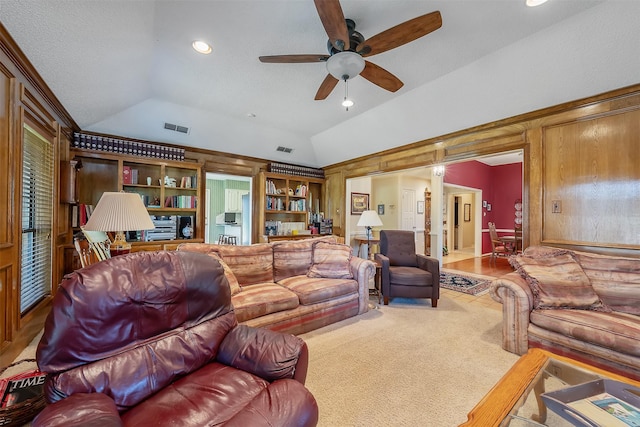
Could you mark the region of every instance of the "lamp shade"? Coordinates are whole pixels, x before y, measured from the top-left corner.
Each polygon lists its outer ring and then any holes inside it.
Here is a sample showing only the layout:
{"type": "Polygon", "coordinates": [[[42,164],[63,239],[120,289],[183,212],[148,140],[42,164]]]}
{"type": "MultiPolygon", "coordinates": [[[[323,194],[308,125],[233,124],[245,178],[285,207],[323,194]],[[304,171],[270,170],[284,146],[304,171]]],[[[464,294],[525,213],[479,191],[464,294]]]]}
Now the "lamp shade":
{"type": "Polygon", "coordinates": [[[382,226],[383,224],[376,211],[372,210],[365,210],[362,214],[356,226],[373,227],[378,226],[382,226]]]}
{"type": "Polygon", "coordinates": [[[154,229],[155,227],[149,216],[140,196],[136,193],[114,192],[104,192],[84,228],[87,230],[106,231],[112,232],[146,230],[154,229]]]}

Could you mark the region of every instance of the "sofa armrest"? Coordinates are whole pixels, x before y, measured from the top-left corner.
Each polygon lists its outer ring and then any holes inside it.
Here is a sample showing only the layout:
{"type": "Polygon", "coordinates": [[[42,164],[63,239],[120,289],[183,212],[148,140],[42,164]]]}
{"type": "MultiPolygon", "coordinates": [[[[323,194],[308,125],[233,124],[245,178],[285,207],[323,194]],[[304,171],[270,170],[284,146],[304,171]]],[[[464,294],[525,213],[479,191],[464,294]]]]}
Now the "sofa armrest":
{"type": "Polygon", "coordinates": [[[502,304],[503,319],[502,324],[502,345],[503,349],[516,354],[522,355],[528,351],[528,331],[530,313],[533,308],[533,295],[526,280],[521,277],[518,273],[513,272],[493,281],[490,290],[490,294],[493,299],[502,304]]]}
{"type": "Polygon", "coordinates": [[[418,268],[429,272],[432,274],[433,282],[434,293],[432,293],[432,298],[439,298],[440,270],[440,265],[438,259],[434,258],[424,255],[420,254],[416,254],[416,259],[418,268]]]}
{"type": "Polygon", "coordinates": [[[36,416],[31,425],[35,427],[55,427],[59,426],[70,427],[90,426],[101,427],[116,427],[123,426],[118,411],[114,402],[111,398],[104,394],[100,393],[78,393],[56,402],[48,405],[36,416]]]}
{"type": "Polygon", "coordinates": [[[369,308],[369,285],[375,278],[376,269],[374,262],[358,257],[352,256],[350,262],[350,270],[354,278],[358,283],[359,305],[358,315],[367,312],[369,308]]]}
{"type": "Polygon", "coordinates": [[[296,336],[260,328],[255,328],[244,325],[238,325],[227,334],[220,346],[216,360],[222,363],[253,374],[269,381],[287,378],[294,379],[304,384],[308,367],[308,350],[305,342],[296,336]]]}

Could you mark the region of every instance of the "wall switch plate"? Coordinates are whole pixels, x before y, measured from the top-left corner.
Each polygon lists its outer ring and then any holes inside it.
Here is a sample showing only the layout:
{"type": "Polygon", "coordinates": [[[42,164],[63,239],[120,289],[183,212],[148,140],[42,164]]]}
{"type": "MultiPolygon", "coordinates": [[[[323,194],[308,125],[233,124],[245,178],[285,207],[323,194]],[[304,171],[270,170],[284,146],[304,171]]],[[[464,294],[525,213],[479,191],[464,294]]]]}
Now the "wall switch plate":
{"type": "Polygon", "coordinates": [[[560,200],[553,200],[552,203],[552,213],[561,213],[562,209],[562,205],[560,200]]]}

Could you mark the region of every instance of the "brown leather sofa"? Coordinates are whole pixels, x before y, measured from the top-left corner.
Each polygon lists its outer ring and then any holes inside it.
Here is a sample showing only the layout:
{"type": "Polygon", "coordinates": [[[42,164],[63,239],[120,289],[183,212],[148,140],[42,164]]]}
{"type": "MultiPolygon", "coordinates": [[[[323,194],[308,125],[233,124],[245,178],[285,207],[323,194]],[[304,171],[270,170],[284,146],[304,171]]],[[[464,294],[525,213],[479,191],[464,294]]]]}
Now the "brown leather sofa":
{"type": "Polygon", "coordinates": [[[34,419],[33,426],[119,425],[240,426],[315,426],[319,420],[316,400],[304,386],[308,360],[307,347],[303,340],[295,336],[238,324],[232,307],[228,282],[219,261],[203,254],[187,252],[140,252],[110,259],[90,266],[65,277],[55,296],[36,355],[40,369],[48,373],[44,394],[50,404],[34,419]]]}

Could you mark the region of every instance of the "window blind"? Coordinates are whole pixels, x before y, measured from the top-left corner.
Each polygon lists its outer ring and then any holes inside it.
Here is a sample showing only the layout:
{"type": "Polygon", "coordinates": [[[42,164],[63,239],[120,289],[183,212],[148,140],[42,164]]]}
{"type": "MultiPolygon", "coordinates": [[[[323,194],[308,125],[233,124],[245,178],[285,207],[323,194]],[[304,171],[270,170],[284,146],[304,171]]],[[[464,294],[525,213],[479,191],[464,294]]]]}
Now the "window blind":
{"type": "Polygon", "coordinates": [[[51,269],[52,257],[51,238],[53,211],[53,145],[25,124],[24,131],[22,166],[22,195],[21,218],[22,237],[21,242],[21,268],[20,309],[22,315],[51,292],[51,269]]]}

